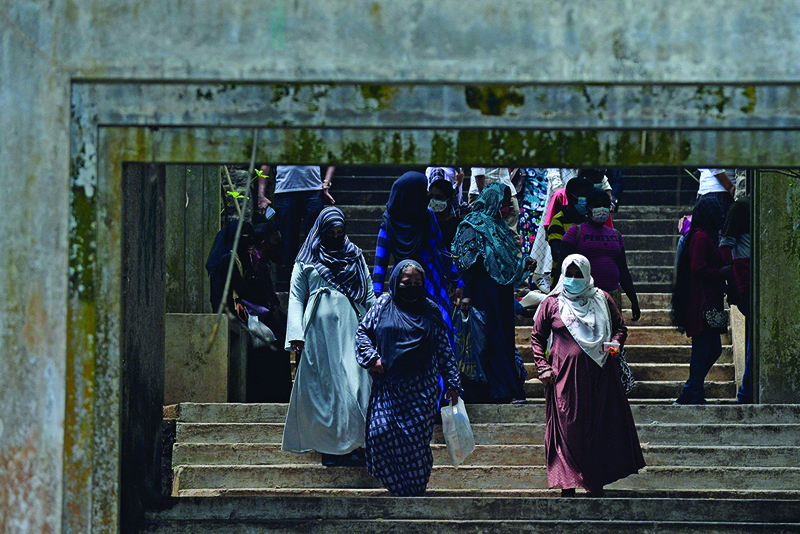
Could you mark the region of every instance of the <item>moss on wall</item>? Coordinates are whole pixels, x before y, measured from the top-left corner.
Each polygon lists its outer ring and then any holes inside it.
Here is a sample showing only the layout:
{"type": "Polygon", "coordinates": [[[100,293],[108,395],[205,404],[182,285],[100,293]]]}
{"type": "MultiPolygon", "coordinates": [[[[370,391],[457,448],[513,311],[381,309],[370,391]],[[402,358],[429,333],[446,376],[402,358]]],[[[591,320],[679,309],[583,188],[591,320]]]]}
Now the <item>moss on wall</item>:
{"type": "Polygon", "coordinates": [[[756,309],[757,326],[760,326],[760,350],[758,355],[761,375],[760,391],[761,403],[800,403],[800,307],[794,305],[800,301],[800,287],[796,282],[800,277],[800,175],[794,177],[779,173],[759,173],[757,181],[758,193],[761,200],[758,215],[759,244],[760,250],[759,268],[755,275],[759,277],[758,284],[762,290],[756,309]]]}

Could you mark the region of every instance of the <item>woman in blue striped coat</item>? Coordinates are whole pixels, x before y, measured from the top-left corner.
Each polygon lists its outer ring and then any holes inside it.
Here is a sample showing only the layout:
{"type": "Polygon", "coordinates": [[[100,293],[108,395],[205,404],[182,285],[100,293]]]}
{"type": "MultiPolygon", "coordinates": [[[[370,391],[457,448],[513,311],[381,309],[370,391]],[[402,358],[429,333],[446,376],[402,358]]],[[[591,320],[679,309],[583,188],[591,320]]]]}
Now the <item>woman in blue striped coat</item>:
{"type": "Polygon", "coordinates": [[[448,336],[452,342],[451,306],[448,290],[448,286],[455,286],[455,297],[460,298],[463,286],[460,276],[453,263],[452,256],[445,248],[442,241],[442,236],[433,211],[428,206],[429,200],[427,188],[427,179],[424,174],[417,172],[406,172],[393,184],[378,236],[373,274],[373,285],[375,296],[379,297],[384,292],[384,281],[390,271],[388,267],[391,256],[396,264],[405,259],[413,260],[422,265],[425,270],[425,288],[429,298],[437,304],[448,330],[448,336]]]}

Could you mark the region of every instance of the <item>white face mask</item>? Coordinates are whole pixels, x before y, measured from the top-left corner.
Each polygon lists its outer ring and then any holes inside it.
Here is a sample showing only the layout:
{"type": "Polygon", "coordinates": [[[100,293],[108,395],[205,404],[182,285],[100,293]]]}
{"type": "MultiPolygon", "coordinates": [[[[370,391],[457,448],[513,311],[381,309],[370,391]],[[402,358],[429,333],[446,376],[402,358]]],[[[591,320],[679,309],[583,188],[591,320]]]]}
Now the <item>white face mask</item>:
{"type": "Polygon", "coordinates": [[[440,200],[434,199],[429,200],[429,208],[436,213],[444,212],[448,205],[447,201],[440,200]]]}
{"type": "Polygon", "coordinates": [[[610,214],[610,208],[599,207],[601,208],[594,208],[590,211],[592,212],[591,217],[593,221],[599,224],[604,223],[608,218],[610,214]]]}

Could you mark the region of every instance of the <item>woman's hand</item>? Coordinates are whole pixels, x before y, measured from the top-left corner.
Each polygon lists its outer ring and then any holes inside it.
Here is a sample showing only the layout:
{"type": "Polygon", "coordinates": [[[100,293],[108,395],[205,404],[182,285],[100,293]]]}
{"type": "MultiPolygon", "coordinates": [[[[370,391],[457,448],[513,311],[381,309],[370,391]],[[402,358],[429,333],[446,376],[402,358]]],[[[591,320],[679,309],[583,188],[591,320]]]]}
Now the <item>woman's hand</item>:
{"type": "Polygon", "coordinates": [[[457,306],[460,305],[461,301],[463,298],[463,287],[459,287],[454,290],[452,295],[450,296],[451,300],[452,303],[457,306]]]}
{"type": "Polygon", "coordinates": [[[455,406],[458,402],[458,400],[459,396],[457,391],[453,390],[448,390],[445,395],[445,398],[448,399],[451,404],[451,405],[455,406]]]}
{"type": "Polygon", "coordinates": [[[461,309],[463,312],[467,312],[471,309],[472,305],[471,302],[471,298],[467,297],[461,299],[461,309]]]}
{"type": "Polygon", "coordinates": [[[552,369],[547,369],[539,374],[538,379],[544,384],[549,384],[555,382],[555,377],[554,373],[552,369]]]}
{"type": "Polygon", "coordinates": [[[533,272],[536,268],[537,264],[536,260],[535,260],[529,256],[528,255],[525,259],[525,269],[531,272],[533,272]]]}
{"type": "Polygon", "coordinates": [[[373,371],[379,374],[384,374],[385,370],[382,363],[382,359],[378,358],[375,362],[370,368],[373,371]]]}
{"type": "Polygon", "coordinates": [[[637,321],[640,319],[641,315],[641,310],[638,304],[632,304],[631,313],[631,317],[632,321],[637,321]]]}
{"type": "Polygon", "coordinates": [[[304,349],[304,341],[298,340],[291,340],[290,344],[292,351],[298,354],[302,353],[304,349]]]}

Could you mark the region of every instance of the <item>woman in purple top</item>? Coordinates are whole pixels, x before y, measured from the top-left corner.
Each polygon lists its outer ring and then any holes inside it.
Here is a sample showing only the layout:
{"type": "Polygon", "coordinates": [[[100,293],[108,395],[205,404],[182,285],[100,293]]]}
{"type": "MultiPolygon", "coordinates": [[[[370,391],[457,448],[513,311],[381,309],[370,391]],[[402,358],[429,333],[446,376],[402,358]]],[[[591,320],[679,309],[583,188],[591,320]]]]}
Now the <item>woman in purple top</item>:
{"type": "Polygon", "coordinates": [[[724,263],[718,246],[719,232],[723,223],[723,207],[715,197],[701,197],[693,209],[691,227],[679,256],[675,286],[673,290],[672,305],[673,324],[682,332],[692,339],[689,377],[675,404],[705,404],[704,379],[721,354],[721,331],[706,326],[703,321],[703,310],[723,310],[724,300],[724,263]]]}
{"type": "Polygon", "coordinates": [[[546,431],[545,436],[545,450],[549,488],[562,488],[562,496],[572,496],[579,486],[594,495],[600,494],[604,486],[636,472],[645,466],[631,410],[622,385],[617,353],[605,352],[604,342],[616,342],[623,345],[627,337],[627,331],[619,311],[609,295],[595,286],[588,259],[575,253],[562,262],[562,275],[556,287],[540,305],[535,318],[531,336],[533,358],[539,374],[538,379],[545,384],[546,431]],[[552,342],[548,357],[546,351],[551,334],[552,342]]]}
{"type": "Polygon", "coordinates": [[[621,288],[631,301],[632,321],[638,321],[641,315],[638,299],[626,259],[624,241],[619,231],[605,225],[610,213],[611,199],[604,191],[594,190],[587,195],[587,221],[570,228],[563,237],[560,250],[563,258],[575,253],[585,256],[589,260],[596,287],[611,294],[617,307],[621,309],[621,288]]]}

